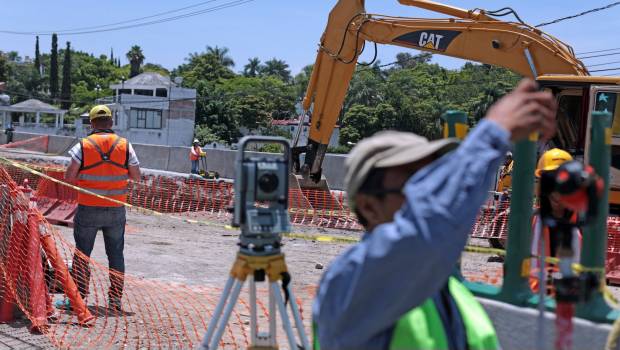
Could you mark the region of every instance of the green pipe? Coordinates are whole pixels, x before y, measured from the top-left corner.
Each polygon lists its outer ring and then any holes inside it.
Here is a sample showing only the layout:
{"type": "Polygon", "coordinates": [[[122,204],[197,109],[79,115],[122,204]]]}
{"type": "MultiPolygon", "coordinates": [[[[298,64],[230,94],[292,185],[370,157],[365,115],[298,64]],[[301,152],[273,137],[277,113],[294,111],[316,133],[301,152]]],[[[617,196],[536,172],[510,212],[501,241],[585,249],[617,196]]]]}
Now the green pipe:
{"type": "Polygon", "coordinates": [[[529,285],[529,258],[531,254],[531,244],[532,236],[531,221],[533,210],[534,175],[536,163],[536,144],[537,138],[532,135],[529,139],[518,142],[515,146],[514,154],[514,164],[512,182],[512,194],[510,208],[507,248],[504,266],[504,281],[500,292],[497,298],[502,301],[517,305],[526,305],[533,295],[529,285]]]}
{"type": "MultiPolygon", "coordinates": [[[[591,119],[591,137],[589,153],[590,164],[599,176],[604,179],[605,183],[603,194],[599,199],[599,206],[597,216],[592,224],[584,228],[580,262],[583,266],[597,270],[601,283],[605,283],[605,261],[607,249],[607,222],[609,210],[608,198],[609,192],[611,153],[611,144],[612,136],[611,132],[612,118],[611,114],[607,112],[593,112],[591,119]]],[[[598,288],[587,303],[579,304],[576,311],[576,316],[597,322],[607,322],[615,320],[619,312],[611,309],[604,299],[602,292],[598,288]]]]}

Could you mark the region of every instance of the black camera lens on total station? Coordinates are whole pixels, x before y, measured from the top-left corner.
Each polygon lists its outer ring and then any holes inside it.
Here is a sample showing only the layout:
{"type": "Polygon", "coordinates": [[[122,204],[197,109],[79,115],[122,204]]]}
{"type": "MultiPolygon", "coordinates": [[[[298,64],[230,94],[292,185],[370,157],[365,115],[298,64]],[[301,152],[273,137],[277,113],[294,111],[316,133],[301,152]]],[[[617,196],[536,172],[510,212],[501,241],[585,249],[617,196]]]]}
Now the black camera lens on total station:
{"type": "Polygon", "coordinates": [[[269,193],[273,192],[277,190],[279,184],[279,180],[276,174],[272,173],[266,173],[261,176],[258,180],[258,187],[265,193],[269,193]]]}

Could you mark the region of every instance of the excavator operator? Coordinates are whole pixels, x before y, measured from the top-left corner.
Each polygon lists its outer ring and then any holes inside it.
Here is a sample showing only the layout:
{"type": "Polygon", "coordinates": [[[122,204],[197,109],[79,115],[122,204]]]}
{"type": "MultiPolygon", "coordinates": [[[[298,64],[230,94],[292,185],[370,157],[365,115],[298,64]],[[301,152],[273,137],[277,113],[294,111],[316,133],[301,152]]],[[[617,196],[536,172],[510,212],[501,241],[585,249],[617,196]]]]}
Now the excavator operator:
{"type": "Polygon", "coordinates": [[[498,349],[499,345],[493,325],[482,307],[471,294],[457,279],[450,276],[463,249],[479,208],[487,197],[496,173],[513,141],[525,139],[533,132],[540,132],[545,139],[555,134],[556,103],[551,93],[538,91],[534,81],[524,80],[517,88],[490,108],[486,117],[459,146],[453,139],[431,141],[411,133],[386,131],[359,142],[346,160],[346,184],[349,202],[367,232],[360,243],[352,247],[332,263],[322,278],[313,307],[315,349],[498,349]]]}

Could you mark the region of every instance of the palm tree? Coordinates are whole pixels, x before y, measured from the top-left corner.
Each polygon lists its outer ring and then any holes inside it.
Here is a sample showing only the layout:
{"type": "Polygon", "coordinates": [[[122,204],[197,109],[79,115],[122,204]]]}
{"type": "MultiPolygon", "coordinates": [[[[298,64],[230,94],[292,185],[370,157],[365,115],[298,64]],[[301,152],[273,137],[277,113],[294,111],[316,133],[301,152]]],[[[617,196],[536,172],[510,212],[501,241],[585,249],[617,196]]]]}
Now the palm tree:
{"type": "Polygon", "coordinates": [[[261,74],[269,76],[275,76],[281,78],[285,82],[289,82],[291,78],[291,73],[289,69],[289,65],[285,61],[274,58],[272,60],[266,61],[264,65],[261,70],[261,74]]]}
{"type": "Polygon", "coordinates": [[[145,59],[145,57],[139,45],[135,45],[131,47],[130,52],[127,52],[126,56],[130,63],[131,68],[130,71],[130,78],[140,74],[140,68],[145,59]]]}
{"type": "Polygon", "coordinates": [[[233,67],[235,64],[232,58],[228,55],[229,51],[229,49],[225,47],[219,48],[221,47],[215,46],[216,47],[207,46],[207,50],[206,54],[214,56],[224,67],[233,67]]]}
{"type": "Polygon", "coordinates": [[[258,57],[254,57],[249,59],[248,62],[244,67],[243,75],[247,77],[256,77],[259,73],[261,69],[261,62],[259,58],[258,57]]]}

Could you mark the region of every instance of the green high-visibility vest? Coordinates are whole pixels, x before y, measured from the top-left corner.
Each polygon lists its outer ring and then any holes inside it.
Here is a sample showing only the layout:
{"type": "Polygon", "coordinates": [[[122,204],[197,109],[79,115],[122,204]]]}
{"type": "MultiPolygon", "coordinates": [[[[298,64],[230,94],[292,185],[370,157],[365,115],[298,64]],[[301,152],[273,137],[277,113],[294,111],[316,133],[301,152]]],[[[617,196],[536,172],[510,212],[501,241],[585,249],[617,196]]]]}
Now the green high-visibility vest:
{"type": "MultiPolygon", "coordinates": [[[[437,308],[430,297],[425,303],[402,316],[395,326],[389,349],[394,350],[424,350],[428,349],[441,350],[448,350],[447,336],[437,308]]],[[[499,348],[499,343],[492,323],[483,308],[467,288],[454,277],[450,277],[448,284],[449,291],[457,306],[464,324],[469,350],[494,350],[499,348]]],[[[313,344],[315,350],[320,350],[315,324],[313,344]]]]}

